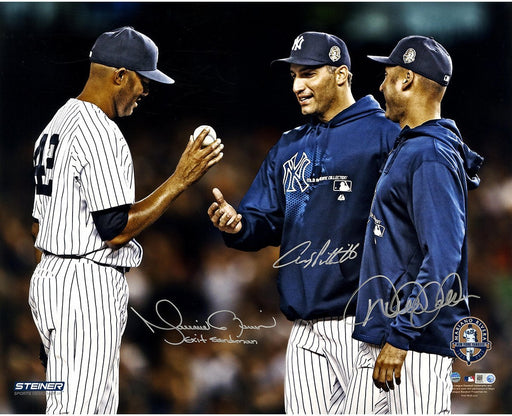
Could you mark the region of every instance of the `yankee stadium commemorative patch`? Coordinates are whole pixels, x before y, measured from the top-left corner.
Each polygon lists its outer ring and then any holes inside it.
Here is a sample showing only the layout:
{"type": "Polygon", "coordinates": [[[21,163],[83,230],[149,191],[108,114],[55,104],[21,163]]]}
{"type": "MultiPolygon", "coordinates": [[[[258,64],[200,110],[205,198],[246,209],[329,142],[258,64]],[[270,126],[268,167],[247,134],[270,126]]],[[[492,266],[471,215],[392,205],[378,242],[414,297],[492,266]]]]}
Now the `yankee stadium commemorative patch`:
{"type": "Polygon", "coordinates": [[[452,335],[452,340],[450,347],[459,359],[467,363],[467,365],[480,360],[484,357],[488,350],[492,349],[492,342],[489,341],[489,333],[487,327],[484,322],[477,318],[473,317],[467,317],[458,321],[454,327],[452,335]]]}

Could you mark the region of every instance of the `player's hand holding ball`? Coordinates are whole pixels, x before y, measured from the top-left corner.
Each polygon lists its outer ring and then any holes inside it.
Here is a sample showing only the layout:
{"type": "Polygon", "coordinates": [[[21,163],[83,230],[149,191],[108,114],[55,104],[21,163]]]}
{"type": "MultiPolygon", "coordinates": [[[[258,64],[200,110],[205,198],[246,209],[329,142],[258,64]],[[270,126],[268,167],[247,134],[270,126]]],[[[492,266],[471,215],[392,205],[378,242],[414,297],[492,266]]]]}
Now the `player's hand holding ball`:
{"type": "Polygon", "coordinates": [[[201,125],[194,130],[193,137],[194,141],[196,140],[203,131],[203,130],[207,129],[209,130],[207,134],[204,138],[202,142],[202,147],[205,147],[211,144],[217,139],[217,135],[215,131],[212,126],[206,125],[201,125]]]}
{"type": "Polygon", "coordinates": [[[223,155],[222,151],[224,147],[220,139],[216,138],[216,133],[212,127],[204,125],[197,128],[190,137],[186,147],[180,158],[173,177],[187,187],[201,178],[212,166],[216,164],[222,159],[223,155]]]}

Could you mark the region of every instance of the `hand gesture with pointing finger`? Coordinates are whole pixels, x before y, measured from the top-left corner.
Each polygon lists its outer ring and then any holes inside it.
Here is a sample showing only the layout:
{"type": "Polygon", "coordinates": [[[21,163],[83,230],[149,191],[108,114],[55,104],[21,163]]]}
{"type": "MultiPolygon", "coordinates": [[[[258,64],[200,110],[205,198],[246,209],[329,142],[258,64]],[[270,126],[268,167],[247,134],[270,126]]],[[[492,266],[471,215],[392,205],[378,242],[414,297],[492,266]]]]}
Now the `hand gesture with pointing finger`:
{"type": "Polygon", "coordinates": [[[221,231],[232,234],[238,233],[242,228],[242,223],[241,221],[242,217],[230,204],[226,202],[222,193],[218,188],[214,188],[212,191],[216,201],[212,203],[208,210],[208,214],[212,223],[221,231]]]}

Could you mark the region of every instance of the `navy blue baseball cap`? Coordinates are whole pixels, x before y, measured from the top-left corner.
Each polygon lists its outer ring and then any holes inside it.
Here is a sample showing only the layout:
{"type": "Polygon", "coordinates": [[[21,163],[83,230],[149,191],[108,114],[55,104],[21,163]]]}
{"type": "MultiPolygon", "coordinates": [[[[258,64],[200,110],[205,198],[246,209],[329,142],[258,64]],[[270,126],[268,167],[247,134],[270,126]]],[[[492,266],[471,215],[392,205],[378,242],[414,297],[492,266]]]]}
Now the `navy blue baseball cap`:
{"type": "Polygon", "coordinates": [[[271,63],[280,62],[284,62],[292,64],[311,66],[317,66],[327,65],[339,67],[339,66],[346,65],[350,71],[351,62],[348,50],[343,40],[333,35],[321,32],[308,31],[301,34],[294,40],[289,57],[275,60],[271,63]]]}
{"type": "Polygon", "coordinates": [[[128,26],[126,26],[102,34],[98,37],[89,54],[90,61],[96,63],[116,68],[124,68],[134,71],[147,78],[154,81],[166,84],[174,84],[174,80],[157,69],[158,53],[158,48],[150,38],[128,26]]]}
{"type": "Polygon", "coordinates": [[[410,70],[438,83],[443,86],[447,86],[452,76],[452,60],[445,48],[431,37],[413,35],[406,37],[399,41],[397,45],[388,57],[368,55],[369,59],[391,66],[400,66],[410,70]]]}

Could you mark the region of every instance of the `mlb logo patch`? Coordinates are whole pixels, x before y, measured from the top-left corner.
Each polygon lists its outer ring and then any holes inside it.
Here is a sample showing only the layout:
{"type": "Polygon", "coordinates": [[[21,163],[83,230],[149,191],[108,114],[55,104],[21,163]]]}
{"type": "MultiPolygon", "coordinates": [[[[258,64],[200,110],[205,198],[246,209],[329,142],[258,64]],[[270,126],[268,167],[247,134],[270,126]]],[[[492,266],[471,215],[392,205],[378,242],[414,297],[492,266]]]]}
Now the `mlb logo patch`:
{"type": "Polygon", "coordinates": [[[353,181],[344,179],[345,180],[334,180],[333,185],[333,189],[334,191],[345,192],[352,192],[352,182],[353,181]]]}
{"type": "Polygon", "coordinates": [[[375,224],[373,232],[375,236],[379,237],[383,237],[385,231],[385,227],[379,224],[375,224]]]}

